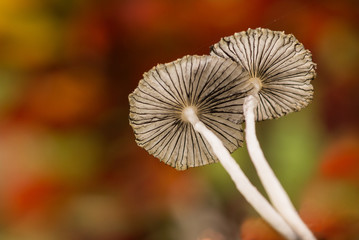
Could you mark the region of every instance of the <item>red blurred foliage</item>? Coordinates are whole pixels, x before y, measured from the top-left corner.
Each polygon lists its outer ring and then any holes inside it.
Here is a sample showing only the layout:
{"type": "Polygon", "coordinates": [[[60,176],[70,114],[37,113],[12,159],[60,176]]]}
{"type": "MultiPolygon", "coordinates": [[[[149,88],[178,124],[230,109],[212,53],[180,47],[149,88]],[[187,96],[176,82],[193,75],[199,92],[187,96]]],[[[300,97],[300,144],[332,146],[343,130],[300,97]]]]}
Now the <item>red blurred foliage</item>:
{"type": "Polygon", "coordinates": [[[111,51],[115,44],[115,33],[113,20],[111,18],[112,14],[111,11],[104,10],[102,6],[92,6],[90,3],[89,5],[80,10],[74,17],[66,32],[65,39],[65,55],[72,64],[89,65],[98,64],[94,67],[103,67],[103,64],[107,64],[107,59],[111,53],[111,51]]]}
{"type": "MultiPolygon", "coordinates": [[[[77,197],[81,198],[83,193],[98,190],[124,209],[117,217],[126,220],[126,228],[122,239],[144,239],[148,232],[155,232],[166,228],[163,224],[164,215],[170,215],[170,209],[173,205],[193,211],[206,200],[206,185],[190,171],[178,172],[163,164],[135,145],[133,134],[128,125],[128,95],[137,85],[142,74],[156,64],[170,61],[188,54],[208,54],[210,46],[221,38],[249,28],[264,27],[292,33],[312,51],[314,61],[318,63],[318,79],[314,81],[316,98],[322,101],[317,106],[328,129],[358,129],[358,104],[356,100],[357,78],[357,63],[354,48],[357,44],[357,3],[351,0],[335,1],[302,1],[266,0],[243,1],[231,0],[185,0],[181,1],[155,0],[58,1],[26,0],[1,2],[0,31],[1,52],[0,63],[22,81],[20,99],[16,99],[15,108],[3,117],[11,122],[1,126],[0,179],[1,209],[5,214],[0,218],[7,221],[0,229],[12,227],[32,213],[40,215],[57,225],[56,211],[63,210],[58,204],[63,198],[70,197],[69,202],[77,197]],[[50,173],[48,167],[36,166],[39,162],[60,161],[65,159],[53,157],[69,150],[60,147],[52,152],[48,152],[46,141],[40,134],[55,134],[52,130],[59,127],[68,131],[83,131],[87,134],[99,133],[98,144],[103,154],[99,158],[98,171],[91,171],[88,162],[83,159],[77,167],[92,176],[80,183],[77,177],[69,186],[70,179],[65,184],[50,173]],[[69,196],[74,185],[76,194],[69,196]]],[[[318,184],[313,180],[314,187],[303,195],[301,214],[318,236],[331,240],[355,239],[359,226],[352,224],[359,218],[346,207],[354,208],[350,196],[355,195],[355,190],[346,190],[344,185],[337,188],[344,192],[340,194],[333,190],[333,182],[318,184]]],[[[320,178],[359,184],[358,138],[339,141],[330,146],[320,166],[320,178]]],[[[241,227],[241,237],[245,240],[268,240],[281,238],[261,219],[249,219],[241,227]]],[[[81,227],[74,224],[66,230],[77,232],[74,228],[79,227],[77,239],[88,239],[82,235],[81,227]]],[[[222,236],[210,232],[202,238],[219,238],[222,236]]],[[[63,214],[70,220],[72,215],[65,210],[63,214]]],[[[91,204],[84,211],[96,211],[91,204]]],[[[117,207],[109,207],[107,211],[117,211],[117,207]]],[[[52,232],[56,236],[59,230],[52,232]]]]}
{"type": "Polygon", "coordinates": [[[359,212],[357,207],[357,203],[359,198],[359,189],[356,187],[352,187],[342,182],[317,179],[311,182],[311,185],[304,193],[300,209],[300,215],[304,221],[317,237],[318,239],[333,240],[352,240],[359,236],[359,212]]]}
{"type": "Polygon", "coordinates": [[[352,100],[357,98],[357,89],[359,88],[359,84],[355,75],[350,79],[341,79],[342,82],[346,81],[350,82],[349,84],[337,83],[331,85],[325,93],[324,100],[325,103],[322,110],[326,126],[332,131],[345,129],[349,129],[353,131],[359,132],[358,124],[359,120],[359,101],[352,100]]]}
{"type": "Polygon", "coordinates": [[[280,235],[263,220],[264,219],[258,218],[249,218],[244,221],[241,226],[240,231],[240,239],[243,240],[284,240],[284,238],[280,235]]]}
{"type": "Polygon", "coordinates": [[[359,140],[355,135],[349,134],[334,140],[325,150],[322,156],[318,174],[310,183],[303,195],[301,204],[300,213],[303,219],[319,239],[332,240],[352,240],[359,236],[359,213],[357,206],[359,198],[359,140]]]}
{"type": "Polygon", "coordinates": [[[13,186],[13,189],[7,192],[7,194],[3,200],[3,211],[6,212],[6,216],[9,216],[12,220],[25,218],[26,216],[34,214],[38,215],[42,215],[45,217],[57,211],[56,207],[67,194],[66,193],[68,190],[66,186],[62,183],[50,177],[43,177],[37,176],[29,180],[28,178],[26,182],[19,183],[13,186]]]}
{"type": "Polygon", "coordinates": [[[309,209],[305,209],[301,210],[301,216],[306,223],[307,223],[311,230],[316,236],[319,240],[323,239],[324,240],[351,240],[359,233],[354,229],[358,227],[351,224],[351,220],[344,217],[337,213],[333,213],[330,211],[318,211],[315,209],[311,208],[309,209]]]}
{"type": "Polygon", "coordinates": [[[331,179],[346,180],[350,182],[355,183],[359,185],[359,139],[353,136],[347,137],[342,137],[342,139],[335,140],[328,148],[323,155],[323,159],[320,166],[320,171],[323,176],[331,179]]]}
{"type": "Polygon", "coordinates": [[[19,117],[22,119],[28,119],[45,124],[56,126],[69,126],[80,123],[91,123],[95,121],[97,117],[104,109],[106,98],[103,82],[96,73],[90,72],[82,72],[60,71],[51,71],[51,72],[42,74],[31,81],[24,96],[23,102],[20,107],[19,117]]]}

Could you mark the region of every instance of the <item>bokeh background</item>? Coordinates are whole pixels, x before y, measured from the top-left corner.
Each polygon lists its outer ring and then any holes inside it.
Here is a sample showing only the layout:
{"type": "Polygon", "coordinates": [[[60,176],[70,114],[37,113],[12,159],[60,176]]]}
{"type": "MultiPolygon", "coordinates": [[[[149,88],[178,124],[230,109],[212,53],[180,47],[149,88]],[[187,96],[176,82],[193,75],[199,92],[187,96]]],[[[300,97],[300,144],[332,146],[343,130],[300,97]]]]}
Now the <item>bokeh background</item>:
{"type": "MultiPolygon", "coordinates": [[[[257,123],[257,131],[264,153],[305,221],[321,240],[348,240],[359,239],[359,38],[359,2],[355,0],[327,1],[243,0],[78,0],[0,0],[0,239],[9,240],[191,240],[211,240],[244,239],[259,240],[280,239],[257,215],[238,192],[222,167],[216,164],[179,172],[153,158],[135,144],[133,132],[128,123],[128,94],[134,90],[143,74],[158,63],[165,63],[189,54],[208,54],[210,46],[222,37],[251,28],[261,27],[293,33],[312,53],[317,66],[317,77],[314,82],[315,98],[307,108],[280,119],[257,123]]],[[[263,192],[244,147],[233,154],[250,179],[263,192]]]]}

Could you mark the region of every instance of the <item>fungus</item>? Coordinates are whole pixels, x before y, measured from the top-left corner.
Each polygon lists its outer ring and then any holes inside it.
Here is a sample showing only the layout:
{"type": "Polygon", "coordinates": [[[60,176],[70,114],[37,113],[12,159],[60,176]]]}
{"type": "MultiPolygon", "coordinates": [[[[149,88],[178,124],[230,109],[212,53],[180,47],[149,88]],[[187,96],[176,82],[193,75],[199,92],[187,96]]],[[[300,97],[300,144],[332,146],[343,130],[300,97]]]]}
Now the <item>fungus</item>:
{"type": "Polygon", "coordinates": [[[130,107],[130,124],[134,131],[137,144],[162,161],[178,170],[184,170],[190,168],[220,161],[234,182],[237,188],[254,208],[271,226],[288,239],[296,239],[296,235],[284,220],[250,182],[230,154],[243,143],[243,131],[241,125],[243,118],[242,106],[245,98],[254,88],[247,80],[248,75],[239,64],[231,60],[213,56],[187,56],[170,63],[157,65],[144,75],[138,86],[129,97],[130,107]]]}
{"type": "Polygon", "coordinates": [[[217,43],[211,47],[211,55],[231,59],[239,64],[246,70],[249,75],[247,80],[252,84],[253,88],[252,92],[245,98],[243,108],[246,125],[246,139],[248,151],[263,185],[272,203],[279,212],[299,236],[303,239],[315,239],[312,233],[300,218],[298,214],[285,191],[276,177],[266,160],[258,142],[255,131],[255,120],[259,121],[269,119],[278,118],[290,112],[298,111],[307,105],[312,100],[313,94],[313,87],[309,82],[315,78],[315,65],[312,60],[310,51],[305,49],[303,45],[292,35],[287,35],[282,32],[259,28],[253,30],[251,29],[223,38],[217,43]]]}

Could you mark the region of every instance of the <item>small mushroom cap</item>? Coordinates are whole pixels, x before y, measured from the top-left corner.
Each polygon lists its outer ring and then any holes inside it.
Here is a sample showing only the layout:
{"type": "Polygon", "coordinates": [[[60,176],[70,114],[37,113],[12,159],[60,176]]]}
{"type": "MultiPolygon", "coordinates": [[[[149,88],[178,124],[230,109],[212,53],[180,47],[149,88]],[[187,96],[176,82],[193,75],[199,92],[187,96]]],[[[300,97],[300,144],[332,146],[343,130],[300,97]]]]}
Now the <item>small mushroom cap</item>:
{"type": "Polygon", "coordinates": [[[259,92],[259,103],[256,109],[256,120],[259,121],[269,119],[278,118],[294,111],[298,111],[307,106],[313,97],[313,87],[309,82],[315,78],[315,72],[316,64],[313,63],[310,51],[305,49],[303,45],[291,34],[287,35],[282,32],[259,28],[240,32],[228,37],[225,37],[211,47],[211,55],[218,56],[231,59],[239,63],[250,75],[251,79],[258,78],[261,82],[261,88],[259,92]]]}
{"type": "Polygon", "coordinates": [[[167,164],[179,170],[184,170],[190,167],[201,166],[218,161],[207,142],[183,116],[183,110],[190,105],[195,109],[199,119],[222,140],[225,147],[231,152],[241,146],[243,141],[243,132],[241,124],[243,120],[242,106],[245,97],[253,88],[246,80],[248,75],[239,64],[231,60],[213,56],[187,56],[173,62],[158,65],[145,73],[137,88],[129,95],[130,109],[130,124],[134,131],[137,144],[145,149],[151,154],[167,164]]]}

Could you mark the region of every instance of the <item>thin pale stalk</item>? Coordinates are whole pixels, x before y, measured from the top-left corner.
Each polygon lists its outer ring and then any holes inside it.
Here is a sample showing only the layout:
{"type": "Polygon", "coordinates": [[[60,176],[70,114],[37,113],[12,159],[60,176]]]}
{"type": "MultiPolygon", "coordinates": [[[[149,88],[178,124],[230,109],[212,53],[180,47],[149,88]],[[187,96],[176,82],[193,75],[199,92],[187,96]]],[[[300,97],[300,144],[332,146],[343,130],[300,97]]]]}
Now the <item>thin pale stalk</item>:
{"type": "Polygon", "coordinates": [[[184,111],[184,115],[193,126],[195,130],[201,134],[207,141],[210,145],[214,153],[217,157],[234,182],[237,188],[242,194],[244,197],[262,217],[266,221],[278,232],[287,239],[292,240],[297,239],[297,236],[284,220],[269,203],[250,182],[237,163],[232,157],[219,138],[202,123],[198,118],[193,107],[187,107],[184,111]]]}
{"type": "Polygon", "coordinates": [[[254,111],[258,104],[258,94],[246,96],[243,108],[246,122],[245,135],[246,142],[249,154],[255,167],[259,177],[272,203],[277,210],[283,217],[297,234],[304,240],[315,240],[315,237],[299,216],[299,215],[294,207],[285,191],[266,160],[257,139],[255,129],[255,118],[254,111]]]}

